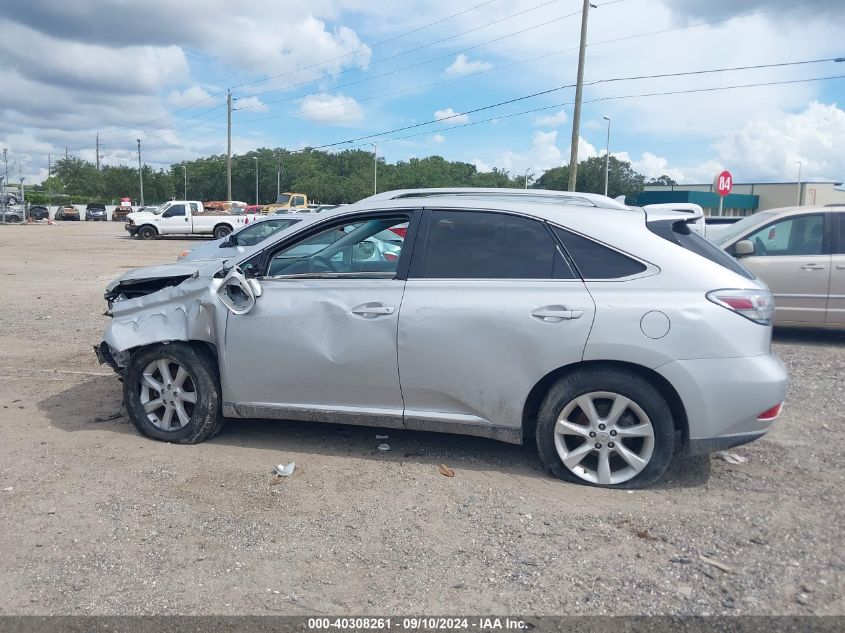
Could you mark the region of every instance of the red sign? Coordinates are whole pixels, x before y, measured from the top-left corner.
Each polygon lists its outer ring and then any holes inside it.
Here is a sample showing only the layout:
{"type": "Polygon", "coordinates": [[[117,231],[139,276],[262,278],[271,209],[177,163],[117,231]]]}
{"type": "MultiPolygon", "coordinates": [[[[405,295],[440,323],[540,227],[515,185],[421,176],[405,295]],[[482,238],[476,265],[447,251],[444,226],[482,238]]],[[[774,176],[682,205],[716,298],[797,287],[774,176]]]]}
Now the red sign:
{"type": "Polygon", "coordinates": [[[732,175],[729,171],[725,170],[718,175],[714,181],[714,187],[719,196],[727,196],[732,191],[733,181],[732,175]]]}

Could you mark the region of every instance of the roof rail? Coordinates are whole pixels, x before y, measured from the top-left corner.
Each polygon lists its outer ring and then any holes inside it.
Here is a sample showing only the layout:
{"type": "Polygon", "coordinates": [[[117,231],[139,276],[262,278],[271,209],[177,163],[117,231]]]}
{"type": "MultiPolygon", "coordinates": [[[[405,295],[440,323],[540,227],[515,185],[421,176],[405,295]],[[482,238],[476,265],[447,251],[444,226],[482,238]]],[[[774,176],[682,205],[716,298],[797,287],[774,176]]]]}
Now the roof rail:
{"type": "Polygon", "coordinates": [[[416,198],[446,197],[493,198],[506,198],[539,201],[549,203],[578,205],[614,209],[628,209],[632,208],[618,201],[602,195],[589,193],[560,191],[539,189],[489,188],[458,187],[456,188],[434,188],[404,189],[385,192],[373,195],[360,201],[371,201],[416,198]]]}

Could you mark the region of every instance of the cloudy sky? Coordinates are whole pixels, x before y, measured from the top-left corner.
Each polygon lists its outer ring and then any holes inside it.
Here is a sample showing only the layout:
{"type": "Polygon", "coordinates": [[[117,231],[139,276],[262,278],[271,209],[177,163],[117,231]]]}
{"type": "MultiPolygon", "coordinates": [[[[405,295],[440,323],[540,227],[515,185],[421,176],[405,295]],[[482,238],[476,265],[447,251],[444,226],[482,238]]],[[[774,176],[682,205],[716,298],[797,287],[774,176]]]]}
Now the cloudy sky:
{"type": "MultiPolygon", "coordinates": [[[[392,161],[435,154],[519,173],[540,171],[568,162],[572,106],[580,20],[581,0],[279,0],[275,1],[173,0],[6,0],[0,19],[0,143],[8,150],[15,180],[19,166],[29,182],[45,178],[48,153],[94,159],[95,136],[99,131],[105,164],[135,164],[136,138],[142,138],[144,161],[156,166],[226,151],[226,89],[234,95],[233,144],[236,154],[258,147],[367,147],[376,141],[379,154],[392,161]],[[524,100],[518,98],[557,87],[563,88],[524,100]]],[[[795,180],[800,160],[804,179],[845,180],[845,78],[845,62],[825,62],[658,78],[626,78],[845,57],[841,34],[845,24],[841,0],[595,0],[589,18],[580,157],[604,152],[608,116],[612,121],[611,151],[648,176],[668,175],[683,182],[709,182],[721,167],[733,170],[737,182],[795,180]],[[663,93],[749,85],[770,85],[667,95],[663,93]]]]}

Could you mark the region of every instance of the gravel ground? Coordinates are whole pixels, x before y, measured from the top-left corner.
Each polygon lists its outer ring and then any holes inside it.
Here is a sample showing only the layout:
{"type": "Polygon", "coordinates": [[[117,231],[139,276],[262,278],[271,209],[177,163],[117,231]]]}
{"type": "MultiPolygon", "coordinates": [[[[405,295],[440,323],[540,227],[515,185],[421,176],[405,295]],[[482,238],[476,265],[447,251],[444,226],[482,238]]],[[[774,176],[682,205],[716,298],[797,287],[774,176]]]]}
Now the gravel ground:
{"type": "Polygon", "coordinates": [[[791,369],[792,382],[783,416],[765,439],[734,450],[749,461],[733,465],[716,456],[675,461],[662,484],[643,492],[606,491],[561,483],[543,473],[535,450],[474,438],[416,432],[259,420],[230,423],[216,439],[198,446],[170,445],[140,438],[128,422],[120,413],[120,386],[115,376],[95,361],[91,348],[106,326],[102,293],[106,282],[126,269],[171,260],[190,240],[130,241],[121,225],[79,222],[50,226],[0,226],[0,350],[0,614],[326,614],[349,613],[676,614],[845,614],[845,578],[842,443],[838,433],[845,420],[845,331],[789,330],[776,332],[775,349],[791,369]],[[296,475],[270,486],[272,464],[296,461],[296,475]],[[377,451],[376,433],[389,433],[390,452],[377,451]],[[453,479],[438,474],[440,462],[456,470],[453,479]]]}

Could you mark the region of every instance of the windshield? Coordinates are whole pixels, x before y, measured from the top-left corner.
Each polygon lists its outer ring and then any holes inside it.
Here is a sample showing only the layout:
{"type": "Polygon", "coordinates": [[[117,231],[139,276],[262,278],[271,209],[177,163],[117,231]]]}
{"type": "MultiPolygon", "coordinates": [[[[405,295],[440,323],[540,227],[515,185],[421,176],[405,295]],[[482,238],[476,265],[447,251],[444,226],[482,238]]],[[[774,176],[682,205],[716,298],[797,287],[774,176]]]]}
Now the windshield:
{"type": "Polygon", "coordinates": [[[161,205],[161,206],[151,209],[152,214],[160,215],[165,209],[164,210],[164,205],[161,205]]]}
{"type": "MultiPolygon", "coordinates": [[[[233,237],[237,246],[252,246],[268,238],[272,235],[281,230],[289,227],[299,221],[298,219],[269,219],[250,225],[239,231],[233,237]]],[[[223,246],[229,245],[224,242],[223,246]]]]}
{"type": "Polygon", "coordinates": [[[713,242],[720,246],[727,243],[736,237],[740,235],[750,228],[776,215],[777,211],[762,211],[747,217],[724,229],[719,231],[719,235],[712,238],[713,242]]]}
{"type": "Polygon", "coordinates": [[[290,201],[291,195],[289,194],[281,194],[277,197],[276,204],[286,204],[290,201]]]}

